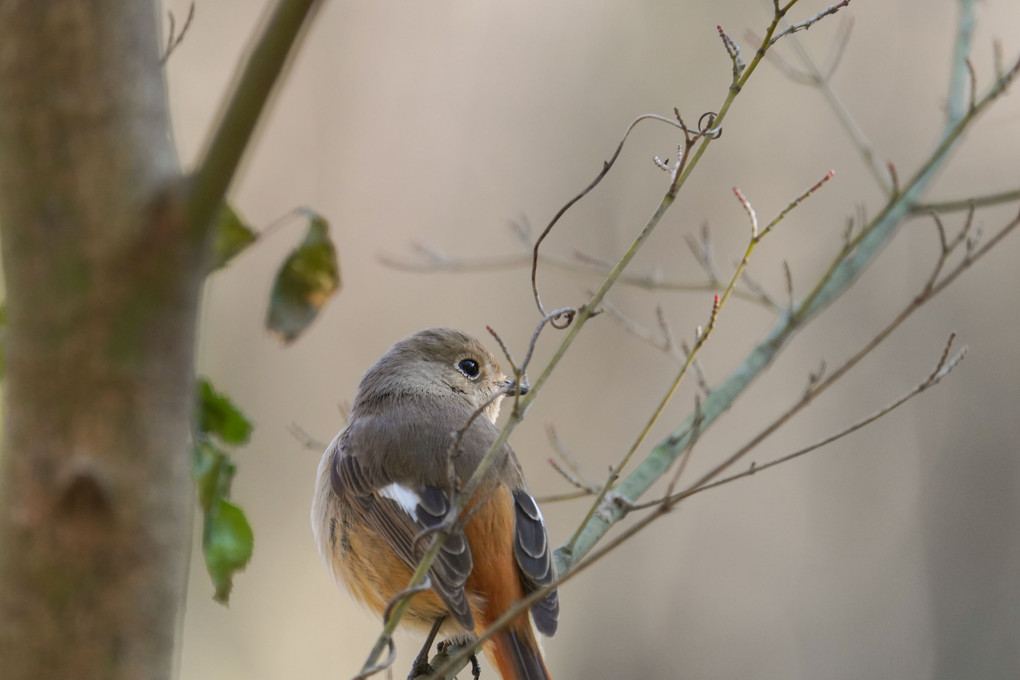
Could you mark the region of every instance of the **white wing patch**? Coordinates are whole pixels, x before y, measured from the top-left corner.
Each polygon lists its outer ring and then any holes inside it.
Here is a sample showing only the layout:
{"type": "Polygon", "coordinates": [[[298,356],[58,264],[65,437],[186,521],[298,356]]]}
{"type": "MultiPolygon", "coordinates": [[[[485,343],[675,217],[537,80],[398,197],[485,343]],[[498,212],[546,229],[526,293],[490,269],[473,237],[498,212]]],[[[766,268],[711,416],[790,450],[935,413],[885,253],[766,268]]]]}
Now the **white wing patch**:
{"type": "Polygon", "coordinates": [[[395,502],[409,515],[417,521],[417,506],[419,503],[419,499],[416,493],[409,489],[397,483],[392,483],[378,490],[378,494],[395,502]]]}
{"type": "Polygon", "coordinates": [[[532,501],[535,505],[536,511],[540,522],[545,526],[545,522],[544,517],[539,506],[534,497],[529,495],[532,501]]]}

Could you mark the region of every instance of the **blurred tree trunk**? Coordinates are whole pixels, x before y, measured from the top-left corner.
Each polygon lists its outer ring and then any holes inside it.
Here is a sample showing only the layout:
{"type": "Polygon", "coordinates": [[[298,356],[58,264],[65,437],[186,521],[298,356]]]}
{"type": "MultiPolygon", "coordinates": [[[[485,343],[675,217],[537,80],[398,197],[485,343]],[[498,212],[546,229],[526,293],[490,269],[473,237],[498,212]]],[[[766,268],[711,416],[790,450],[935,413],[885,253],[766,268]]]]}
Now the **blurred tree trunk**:
{"type": "Polygon", "coordinates": [[[173,673],[175,636],[185,585],[192,503],[188,453],[193,401],[193,351],[198,297],[204,272],[203,244],[184,228],[180,171],[172,138],[160,54],[159,3],[134,0],[0,0],[0,223],[7,304],[6,368],[0,477],[0,676],[21,680],[48,678],[167,678],[173,673]]]}

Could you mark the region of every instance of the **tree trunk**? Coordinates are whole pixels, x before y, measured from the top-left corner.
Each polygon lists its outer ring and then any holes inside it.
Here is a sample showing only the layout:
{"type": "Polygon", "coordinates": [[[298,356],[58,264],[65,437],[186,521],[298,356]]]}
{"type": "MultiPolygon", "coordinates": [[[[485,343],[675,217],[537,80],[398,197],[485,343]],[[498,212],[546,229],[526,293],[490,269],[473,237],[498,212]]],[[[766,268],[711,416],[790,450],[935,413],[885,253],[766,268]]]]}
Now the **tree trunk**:
{"type": "Polygon", "coordinates": [[[171,133],[160,50],[158,3],[129,0],[0,0],[0,228],[7,301],[6,367],[0,471],[0,667],[3,678],[167,678],[173,673],[175,636],[185,585],[192,505],[188,455],[193,399],[193,352],[198,295],[204,274],[204,246],[184,226],[182,181],[171,133]]]}

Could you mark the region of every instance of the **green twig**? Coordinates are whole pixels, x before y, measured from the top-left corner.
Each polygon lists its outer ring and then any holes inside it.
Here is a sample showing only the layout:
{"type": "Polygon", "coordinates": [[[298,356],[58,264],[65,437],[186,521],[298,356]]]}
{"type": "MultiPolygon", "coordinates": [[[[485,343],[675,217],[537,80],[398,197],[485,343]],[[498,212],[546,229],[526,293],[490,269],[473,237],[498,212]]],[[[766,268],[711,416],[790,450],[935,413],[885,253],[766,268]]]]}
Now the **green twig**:
{"type": "MultiPolygon", "coordinates": [[[[893,196],[879,215],[846,246],[812,292],[769,332],[765,339],[753,349],[747,359],[706,398],[698,415],[704,428],[718,418],[771,362],[794,333],[809,319],[844,292],[891,238],[964,132],[979,114],[1002,94],[1020,70],[1019,60],[960,120],[949,126],[926,163],[899,193],[893,196]]],[[[616,488],[616,493],[625,503],[636,501],[670,466],[689,445],[693,414],[677,427],[672,434],[655,447],[642,464],[616,488]]],[[[556,553],[557,569],[567,570],[596,543],[625,513],[621,506],[614,503],[590,519],[573,545],[561,547],[556,553]]]]}
{"type": "Polygon", "coordinates": [[[205,235],[224,198],[274,86],[297,42],[308,17],[319,4],[318,0],[280,0],[249,55],[229,97],[191,181],[186,207],[186,219],[192,233],[200,237],[205,235]]]}
{"type": "Polygon", "coordinates": [[[915,215],[924,215],[934,212],[939,213],[956,212],[1013,202],[1020,200],[1020,188],[1013,190],[961,199],[928,203],[915,204],[911,209],[911,213],[915,215]]]}
{"type": "Polygon", "coordinates": [[[971,43],[975,25],[975,0],[958,0],[959,4],[956,39],[954,45],[950,75],[947,109],[947,122],[949,127],[963,118],[966,113],[968,100],[965,94],[968,89],[968,81],[972,75],[967,65],[971,50],[971,43]]]}

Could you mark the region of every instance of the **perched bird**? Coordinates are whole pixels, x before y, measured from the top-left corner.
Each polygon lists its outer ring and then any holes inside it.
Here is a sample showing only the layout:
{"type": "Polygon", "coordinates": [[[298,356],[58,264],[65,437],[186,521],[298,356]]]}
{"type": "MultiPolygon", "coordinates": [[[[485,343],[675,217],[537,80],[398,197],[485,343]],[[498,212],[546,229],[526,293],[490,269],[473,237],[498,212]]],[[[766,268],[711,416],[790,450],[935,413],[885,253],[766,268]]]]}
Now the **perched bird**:
{"type": "MultiPolygon", "coordinates": [[[[456,493],[468,480],[497,437],[496,421],[502,398],[518,389],[503,373],[496,359],[475,338],[453,329],[439,328],[420,331],[396,343],[362,378],[345,429],[328,445],[318,469],[312,512],[314,538],[325,563],[357,599],[381,614],[394,594],[405,589],[430,540],[415,540],[422,532],[442,523],[457,500],[456,493]]],[[[403,622],[427,630],[443,617],[441,633],[457,635],[480,633],[519,599],[552,581],[554,574],[547,532],[540,510],[527,488],[520,464],[509,445],[504,446],[462,515],[468,520],[457,523],[428,572],[432,589],[415,596],[403,622]]],[[[557,628],[559,606],[555,589],[486,643],[484,650],[505,680],[549,679],[535,630],[551,637],[557,628]]]]}

